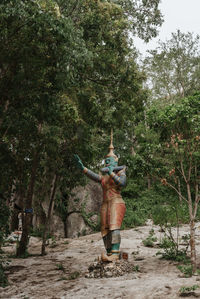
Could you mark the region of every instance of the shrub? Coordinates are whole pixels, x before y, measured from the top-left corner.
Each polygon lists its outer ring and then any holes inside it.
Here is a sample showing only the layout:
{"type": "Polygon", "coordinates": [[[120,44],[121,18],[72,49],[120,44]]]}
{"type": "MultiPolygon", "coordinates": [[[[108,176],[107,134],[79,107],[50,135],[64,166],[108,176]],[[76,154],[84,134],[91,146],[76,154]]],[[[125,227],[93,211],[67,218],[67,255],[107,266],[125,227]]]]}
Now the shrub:
{"type": "Polygon", "coordinates": [[[142,241],[144,245],[144,246],[149,247],[154,247],[154,242],[158,241],[157,240],[157,237],[154,236],[154,230],[150,230],[148,237],[142,241]]]}

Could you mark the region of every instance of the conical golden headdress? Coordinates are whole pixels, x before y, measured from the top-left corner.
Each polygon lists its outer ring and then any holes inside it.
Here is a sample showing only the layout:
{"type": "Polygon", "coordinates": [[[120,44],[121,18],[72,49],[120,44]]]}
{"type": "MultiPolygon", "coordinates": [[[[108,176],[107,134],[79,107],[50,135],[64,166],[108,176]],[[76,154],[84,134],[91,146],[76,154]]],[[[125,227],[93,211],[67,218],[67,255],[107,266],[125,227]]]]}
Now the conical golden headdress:
{"type": "Polygon", "coordinates": [[[109,153],[105,156],[108,157],[112,157],[116,160],[114,161],[118,161],[118,158],[114,153],[113,138],[113,129],[111,129],[111,140],[109,148],[109,153]]]}

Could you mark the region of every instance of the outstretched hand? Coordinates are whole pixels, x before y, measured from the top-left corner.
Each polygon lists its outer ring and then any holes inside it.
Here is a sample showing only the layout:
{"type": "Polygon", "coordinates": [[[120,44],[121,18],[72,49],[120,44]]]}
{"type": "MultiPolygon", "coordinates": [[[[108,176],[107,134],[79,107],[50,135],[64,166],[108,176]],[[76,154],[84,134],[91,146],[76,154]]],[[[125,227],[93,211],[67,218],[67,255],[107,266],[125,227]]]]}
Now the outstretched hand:
{"type": "Polygon", "coordinates": [[[82,171],[84,168],[84,166],[81,160],[77,154],[74,154],[74,158],[77,168],[81,169],[82,171]]]}

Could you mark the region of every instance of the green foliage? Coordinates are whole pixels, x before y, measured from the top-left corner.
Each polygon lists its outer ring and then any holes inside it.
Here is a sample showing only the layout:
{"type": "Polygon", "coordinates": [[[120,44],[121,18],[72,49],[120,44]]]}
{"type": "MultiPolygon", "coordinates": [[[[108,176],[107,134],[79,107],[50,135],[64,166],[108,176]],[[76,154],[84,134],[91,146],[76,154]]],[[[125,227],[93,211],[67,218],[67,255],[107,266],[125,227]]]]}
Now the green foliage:
{"type": "Polygon", "coordinates": [[[34,229],[33,227],[30,233],[31,236],[36,237],[42,238],[43,232],[43,227],[35,227],[34,229]]]}
{"type": "MultiPolygon", "coordinates": [[[[188,207],[185,202],[180,202],[173,192],[163,193],[163,197],[157,197],[157,202],[154,202],[154,206],[152,208],[152,219],[155,225],[159,225],[161,230],[165,233],[160,243],[160,247],[164,251],[158,253],[165,259],[170,260],[183,261],[187,260],[187,255],[188,243],[185,249],[179,249],[179,233],[178,228],[181,223],[188,223],[189,219],[189,216],[187,212],[188,207]],[[176,227],[176,234],[174,234],[172,230],[176,227]]],[[[161,187],[157,189],[157,192],[160,188],[160,194],[165,191],[165,187],[161,187]]],[[[183,237],[185,242],[188,240],[186,236],[183,237]]]]}
{"type": "Polygon", "coordinates": [[[188,210],[187,206],[185,202],[179,202],[177,198],[174,197],[174,194],[167,202],[166,200],[166,196],[160,203],[156,203],[152,209],[152,218],[154,222],[154,224],[159,225],[163,228],[167,228],[169,226],[177,226],[179,222],[180,223],[188,223],[189,219],[188,210]]]}
{"type": "Polygon", "coordinates": [[[67,277],[67,280],[74,280],[80,276],[80,272],[76,271],[72,273],[67,277]]]}
{"type": "Polygon", "coordinates": [[[170,39],[165,42],[159,42],[159,46],[156,49],[149,51],[149,55],[144,59],[144,67],[148,77],[148,86],[150,86],[151,94],[151,100],[156,103],[157,106],[166,106],[166,104],[173,103],[186,96],[192,95],[194,92],[199,90],[199,79],[200,51],[199,53],[200,39],[199,35],[195,36],[191,33],[181,33],[179,29],[177,32],[173,33],[170,39]]]}
{"type": "Polygon", "coordinates": [[[152,190],[148,190],[142,191],[143,187],[143,183],[144,182],[140,181],[140,186],[136,180],[128,179],[128,183],[126,187],[122,191],[122,195],[124,200],[126,204],[126,213],[123,221],[122,228],[122,229],[129,228],[141,225],[144,225],[147,219],[151,217],[151,213],[152,205],[154,200],[154,196],[152,193],[152,190]]]}
{"type": "Polygon", "coordinates": [[[147,220],[151,218],[155,224],[158,224],[162,226],[169,223],[173,225],[177,224],[177,214],[178,213],[178,219],[184,223],[187,222],[188,218],[185,214],[187,207],[183,202],[183,207],[179,202],[173,192],[169,192],[169,190],[164,186],[154,183],[151,188],[147,189],[147,184],[145,187],[145,181],[137,179],[137,181],[129,178],[127,186],[122,192],[123,197],[126,203],[127,210],[125,215],[124,220],[123,228],[129,227],[133,227],[139,225],[144,225],[147,220]],[[179,211],[179,209],[179,205],[181,207],[179,211]]]}
{"type": "Polygon", "coordinates": [[[141,217],[141,214],[137,215],[137,212],[133,213],[129,208],[127,208],[125,216],[122,224],[121,229],[134,228],[132,227],[140,226],[145,224],[145,219],[141,217]]]}
{"type": "Polygon", "coordinates": [[[188,278],[192,276],[193,274],[193,268],[191,264],[187,265],[178,265],[177,267],[185,276],[186,277],[188,278]]]}
{"type": "Polygon", "coordinates": [[[160,248],[168,249],[169,248],[173,248],[174,246],[173,241],[172,243],[172,239],[171,241],[168,237],[163,237],[159,245],[160,248]]]}
{"type": "MultiPolygon", "coordinates": [[[[44,230],[44,226],[42,225],[38,226],[40,227],[33,227],[30,232],[30,236],[41,238],[43,237],[44,230]]],[[[55,241],[55,237],[53,236],[52,235],[49,231],[48,233],[47,231],[46,240],[51,239],[53,243],[55,241]]]]}
{"type": "MultiPolygon", "coordinates": [[[[148,121],[151,127],[155,130],[159,132],[160,136],[158,143],[160,143],[160,149],[155,157],[158,158],[159,167],[152,169],[152,173],[161,180],[162,184],[174,190],[180,202],[184,201],[189,204],[192,200],[195,205],[198,205],[197,197],[198,199],[197,184],[198,186],[199,167],[198,167],[200,160],[199,152],[200,132],[199,120],[200,100],[200,95],[196,93],[196,95],[185,98],[179,103],[170,105],[158,111],[153,107],[149,110],[148,117],[148,121]],[[186,178],[190,178],[188,187],[186,178]]],[[[194,216],[196,217],[197,208],[195,208],[194,216]]]]}
{"type": "Polygon", "coordinates": [[[135,265],[133,268],[133,271],[136,272],[140,272],[140,268],[139,265],[135,265]]]}
{"type": "Polygon", "coordinates": [[[160,244],[160,248],[161,248],[165,251],[160,252],[159,250],[157,253],[157,255],[161,255],[162,258],[168,260],[174,260],[174,261],[187,263],[189,262],[189,258],[187,255],[187,249],[183,249],[179,250],[178,247],[178,246],[174,239],[168,237],[164,237],[161,241],[160,244]]]}
{"type": "Polygon", "coordinates": [[[143,240],[142,241],[144,245],[144,246],[149,247],[154,247],[154,242],[158,241],[157,240],[157,237],[155,237],[153,228],[152,230],[149,231],[149,234],[147,238],[143,240]]]}
{"type": "MultiPolygon", "coordinates": [[[[172,226],[176,226],[180,223],[189,223],[188,202],[183,198],[187,199],[187,190],[184,178],[181,174],[181,166],[179,161],[183,161],[185,174],[189,175],[189,160],[195,165],[191,169],[192,173],[190,179],[191,193],[194,203],[195,197],[195,188],[193,187],[198,180],[199,167],[197,166],[199,163],[198,149],[199,143],[199,113],[200,107],[199,94],[195,95],[184,99],[180,102],[162,109],[152,106],[147,115],[147,124],[150,126],[145,126],[143,122],[136,127],[135,131],[136,147],[135,145],[136,154],[127,158],[128,171],[127,173],[129,177],[127,186],[122,192],[124,198],[127,206],[127,210],[123,227],[132,227],[136,224],[144,224],[147,218],[151,218],[155,224],[159,224],[166,232],[170,238],[170,230],[172,226]],[[179,132],[171,140],[172,144],[170,144],[170,138],[174,132],[179,132]],[[193,154],[192,159],[188,154],[189,149],[193,154]],[[151,188],[147,188],[147,180],[149,180],[151,188]],[[161,181],[162,185],[157,184],[157,180],[161,181]],[[178,193],[179,187],[182,192],[178,193]],[[131,179],[137,176],[136,180],[131,179]],[[168,189],[170,185],[173,189],[168,189]]],[[[199,216],[199,209],[197,209],[197,220],[199,216]]]]}
{"type": "Polygon", "coordinates": [[[141,0],[137,1],[137,3],[134,1],[128,0],[117,0],[114,2],[120,5],[124,8],[124,13],[127,14],[130,20],[130,27],[133,35],[137,35],[146,42],[148,42],[151,38],[156,36],[158,34],[157,27],[161,26],[162,22],[163,24],[163,19],[161,13],[159,9],[159,5],[160,1],[158,0],[153,0],[147,1],[141,0]]]}
{"type": "Polygon", "coordinates": [[[61,264],[56,264],[56,267],[57,269],[62,271],[65,272],[64,266],[60,263],[61,264]]]}

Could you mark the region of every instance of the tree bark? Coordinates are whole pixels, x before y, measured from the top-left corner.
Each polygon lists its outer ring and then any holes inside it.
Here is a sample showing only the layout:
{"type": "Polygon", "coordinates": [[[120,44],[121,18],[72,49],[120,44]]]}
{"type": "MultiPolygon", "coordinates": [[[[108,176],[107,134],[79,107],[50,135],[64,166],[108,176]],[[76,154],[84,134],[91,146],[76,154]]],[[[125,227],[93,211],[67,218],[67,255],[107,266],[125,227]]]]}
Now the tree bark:
{"type": "Polygon", "coordinates": [[[33,162],[31,174],[29,186],[25,203],[25,210],[29,211],[30,212],[25,212],[22,217],[22,225],[23,231],[22,229],[22,234],[16,254],[19,258],[19,256],[24,256],[26,252],[28,244],[29,239],[29,235],[30,229],[32,222],[32,214],[30,211],[30,209],[32,209],[32,201],[33,197],[34,189],[36,178],[36,173],[38,164],[39,156],[39,152],[37,151],[35,151],[33,159],[33,162]]]}
{"type": "Polygon", "coordinates": [[[181,191],[181,186],[179,177],[177,178],[178,182],[178,187],[179,195],[178,193],[179,199],[179,201],[182,202],[181,191]]]}
{"type": "Polygon", "coordinates": [[[16,197],[16,191],[15,193],[16,184],[15,179],[12,184],[11,193],[10,199],[9,201],[10,213],[9,226],[9,230],[12,232],[14,230],[16,219],[16,214],[14,210],[14,206],[16,197]]]}
{"type": "Polygon", "coordinates": [[[196,255],[195,240],[195,221],[192,219],[190,222],[190,239],[191,255],[191,262],[193,270],[193,274],[196,270],[196,255]]]}
{"type": "Polygon", "coordinates": [[[41,255],[45,255],[46,254],[45,250],[46,246],[46,243],[47,235],[50,230],[51,217],[53,212],[55,199],[56,188],[57,186],[58,176],[56,173],[53,178],[51,186],[50,199],[48,211],[48,215],[47,215],[44,227],[43,234],[42,242],[41,255]]]}
{"type": "Polygon", "coordinates": [[[64,230],[64,234],[65,238],[68,238],[68,234],[67,223],[67,217],[64,222],[63,220],[64,230]]]}
{"type": "Polygon", "coordinates": [[[191,257],[191,262],[193,270],[193,274],[195,272],[197,267],[196,264],[196,255],[195,238],[195,215],[193,213],[193,206],[192,202],[190,186],[189,182],[187,182],[187,187],[188,203],[190,219],[190,239],[191,257]]]}

